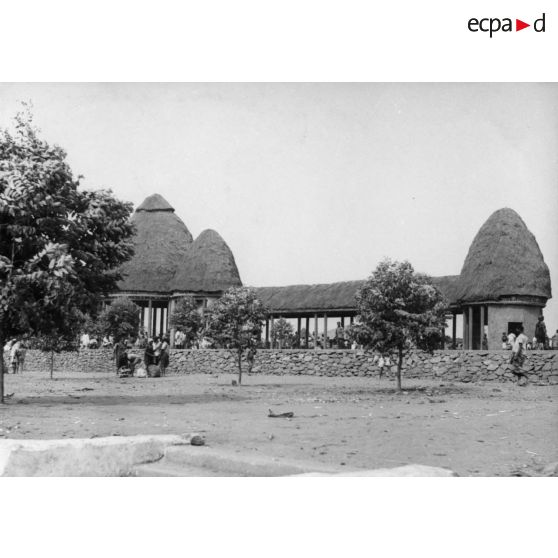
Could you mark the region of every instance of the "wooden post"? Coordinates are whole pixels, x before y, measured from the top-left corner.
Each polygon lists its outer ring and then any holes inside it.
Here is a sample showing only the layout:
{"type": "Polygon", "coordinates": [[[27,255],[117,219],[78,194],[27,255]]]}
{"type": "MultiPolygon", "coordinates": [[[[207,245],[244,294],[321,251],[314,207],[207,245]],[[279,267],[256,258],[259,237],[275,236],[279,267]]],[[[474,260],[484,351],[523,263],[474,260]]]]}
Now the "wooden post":
{"type": "Polygon", "coordinates": [[[159,329],[160,327],[159,335],[162,337],[165,332],[165,308],[161,306],[161,315],[159,323],[159,329]]]}
{"type": "Polygon", "coordinates": [[[324,313],[324,340],[323,347],[324,349],[328,348],[328,344],[327,329],[328,329],[327,324],[327,315],[328,314],[324,313]]]}
{"type": "Polygon", "coordinates": [[[455,350],[456,347],[456,315],[457,315],[455,311],[453,311],[452,316],[452,345],[455,350]]]}
{"type": "Polygon", "coordinates": [[[269,340],[270,329],[269,326],[269,318],[267,318],[265,322],[265,348],[268,348],[269,340]]]}
{"type": "Polygon", "coordinates": [[[480,308],[480,329],[479,338],[480,336],[479,345],[479,349],[483,349],[484,330],[485,312],[485,308],[483,304],[480,308]]]}
{"type": "Polygon", "coordinates": [[[318,348],[318,316],[317,312],[314,316],[314,350],[317,350],[318,348]]]}
{"type": "Polygon", "coordinates": [[[473,333],[473,306],[469,306],[468,313],[469,311],[468,320],[468,341],[469,349],[472,350],[474,346],[473,333]]]}
{"type": "Polygon", "coordinates": [[[298,348],[300,348],[301,344],[301,317],[298,317],[297,320],[297,334],[298,344],[298,348]]]}
{"type": "Polygon", "coordinates": [[[350,319],[350,325],[353,325],[354,321],[354,316],[351,316],[350,319]]]}
{"type": "Polygon", "coordinates": [[[176,328],[170,328],[170,318],[174,310],[176,302],[172,299],[170,299],[168,304],[167,315],[167,330],[171,329],[170,330],[170,347],[174,349],[175,341],[176,328]]]}
{"type": "Polygon", "coordinates": [[[153,337],[153,306],[151,297],[148,301],[148,321],[147,336],[149,337],[153,337]]]}
{"type": "Polygon", "coordinates": [[[308,349],[309,333],[309,327],[310,319],[311,318],[307,317],[306,318],[305,325],[306,323],[305,330],[305,348],[308,349]]]}
{"type": "Polygon", "coordinates": [[[345,319],[342,315],[341,320],[341,327],[343,327],[344,329],[345,325],[345,319]]]}
{"type": "Polygon", "coordinates": [[[270,348],[273,349],[274,347],[273,331],[274,317],[272,314],[270,317],[270,348]]]}

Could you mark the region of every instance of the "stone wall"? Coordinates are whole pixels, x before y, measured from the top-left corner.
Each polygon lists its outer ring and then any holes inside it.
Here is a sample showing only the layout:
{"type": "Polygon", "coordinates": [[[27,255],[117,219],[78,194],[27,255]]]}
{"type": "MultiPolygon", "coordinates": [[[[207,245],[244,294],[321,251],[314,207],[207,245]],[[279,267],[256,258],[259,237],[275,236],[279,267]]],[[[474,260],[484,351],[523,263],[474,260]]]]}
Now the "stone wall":
{"type": "MultiPolygon", "coordinates": [[[[514,379],[509,362],[510,351],[448,351],[438,351],[431,355],[420,352],[413,353],[405,360],[403,376],[409,378],[434,378],[443,381],[475,382],[482,381],[506,382],[514,379]]],[[[255,358],[254,372],[279,375],[288,374],[326,376],[377,376],[380,372],[376,356],[370,352],[343,350],[259,350],[255,358]]],[[[209,373],[237,373],[237,362],[235,353],[227,350],[173,350],[168,374],[209,373]]],[[[78,372],[115,372],[110,350],[98,349],[55,355],[55,371],[78,372]]],[[[528,374],[530,382],[538,385],[558,384],[558,351],[530,351],[523,367],[528,374]]],[[[49,371],[50,354],[28,350],[24,369],[49,371]]],[[[393,377],[396,370],[395,365],[383,370],[388,377],[393,377]]]]}

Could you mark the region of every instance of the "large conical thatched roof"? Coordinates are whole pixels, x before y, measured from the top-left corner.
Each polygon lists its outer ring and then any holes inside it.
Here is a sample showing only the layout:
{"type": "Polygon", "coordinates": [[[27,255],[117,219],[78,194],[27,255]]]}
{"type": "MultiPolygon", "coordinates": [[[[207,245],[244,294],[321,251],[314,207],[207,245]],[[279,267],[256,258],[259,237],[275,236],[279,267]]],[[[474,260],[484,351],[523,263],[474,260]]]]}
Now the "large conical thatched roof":
{"type": "Polygon", "coordinates": [[[136,210],[132,218],[137,230],[134,241],[135,253],[132,259],[123,266],[122,271],[124,278],[118,286],[121,291],[169,292],[170,283],[177,270],[177,263],[184,259],[192,242],[192,236],[185,225],[165,199],[157,193],[148,197],[136,210]]]}
{"type": "Polygon", "coordinates": [[[494,212],[480,229],[472,243],[462,269],[455,298],[463,302],[471,302],[483,300],[496,300],[502,297],[513,296],[531,296],[551,298],[550,273],[534,235],[530,232],[519,215],[513,209],[505,208],[494,212]]]}
{"type": "Polygon", "coordinates": [[[179,266],[175,277],[172,283],[173,291],[208,292],[214,292],[223,291],[232,286],[242,286],[237,267],[232,252],[224,240],[217,232],[207,229],[199,235],[191,246],[189,252],[179,266]]]}

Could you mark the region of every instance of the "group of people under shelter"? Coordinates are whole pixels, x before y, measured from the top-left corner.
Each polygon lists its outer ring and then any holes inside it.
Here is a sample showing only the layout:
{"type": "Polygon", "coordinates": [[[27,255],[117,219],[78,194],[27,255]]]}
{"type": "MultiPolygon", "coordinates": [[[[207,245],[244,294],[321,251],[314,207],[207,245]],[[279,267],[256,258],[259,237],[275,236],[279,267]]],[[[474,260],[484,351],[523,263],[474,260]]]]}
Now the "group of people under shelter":
{"type": "Polygon", "coordinates": [[[144,333],[141,333],[133,342],[128,338],[124,338],[115,342],[113,349],[113,359],[115,362],[117,374],[122,377],[135,375],[139,377],[151,376],[155,377],[164,376],[170,361],[170,341],[167,335],[151,338],[147,338],[144,333]]]}

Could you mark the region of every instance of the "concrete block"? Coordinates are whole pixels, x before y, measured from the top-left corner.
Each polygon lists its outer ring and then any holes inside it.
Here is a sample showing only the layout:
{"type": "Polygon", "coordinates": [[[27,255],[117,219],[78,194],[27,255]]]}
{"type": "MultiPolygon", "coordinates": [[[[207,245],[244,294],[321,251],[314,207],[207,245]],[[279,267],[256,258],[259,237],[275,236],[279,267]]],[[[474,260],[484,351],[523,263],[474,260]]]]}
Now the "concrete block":
{"type": "Polygon", "coordinates": [[[133,466],[158,460],[162,458],[166,449],[170,446],[190,443],[190,436],[166,435],[146,435],[148,436],[110,437],[87,439],[47,440],[0,440],[0,476],[52,477],[81,476],[120,476],[128,474],[133,466]]]}

